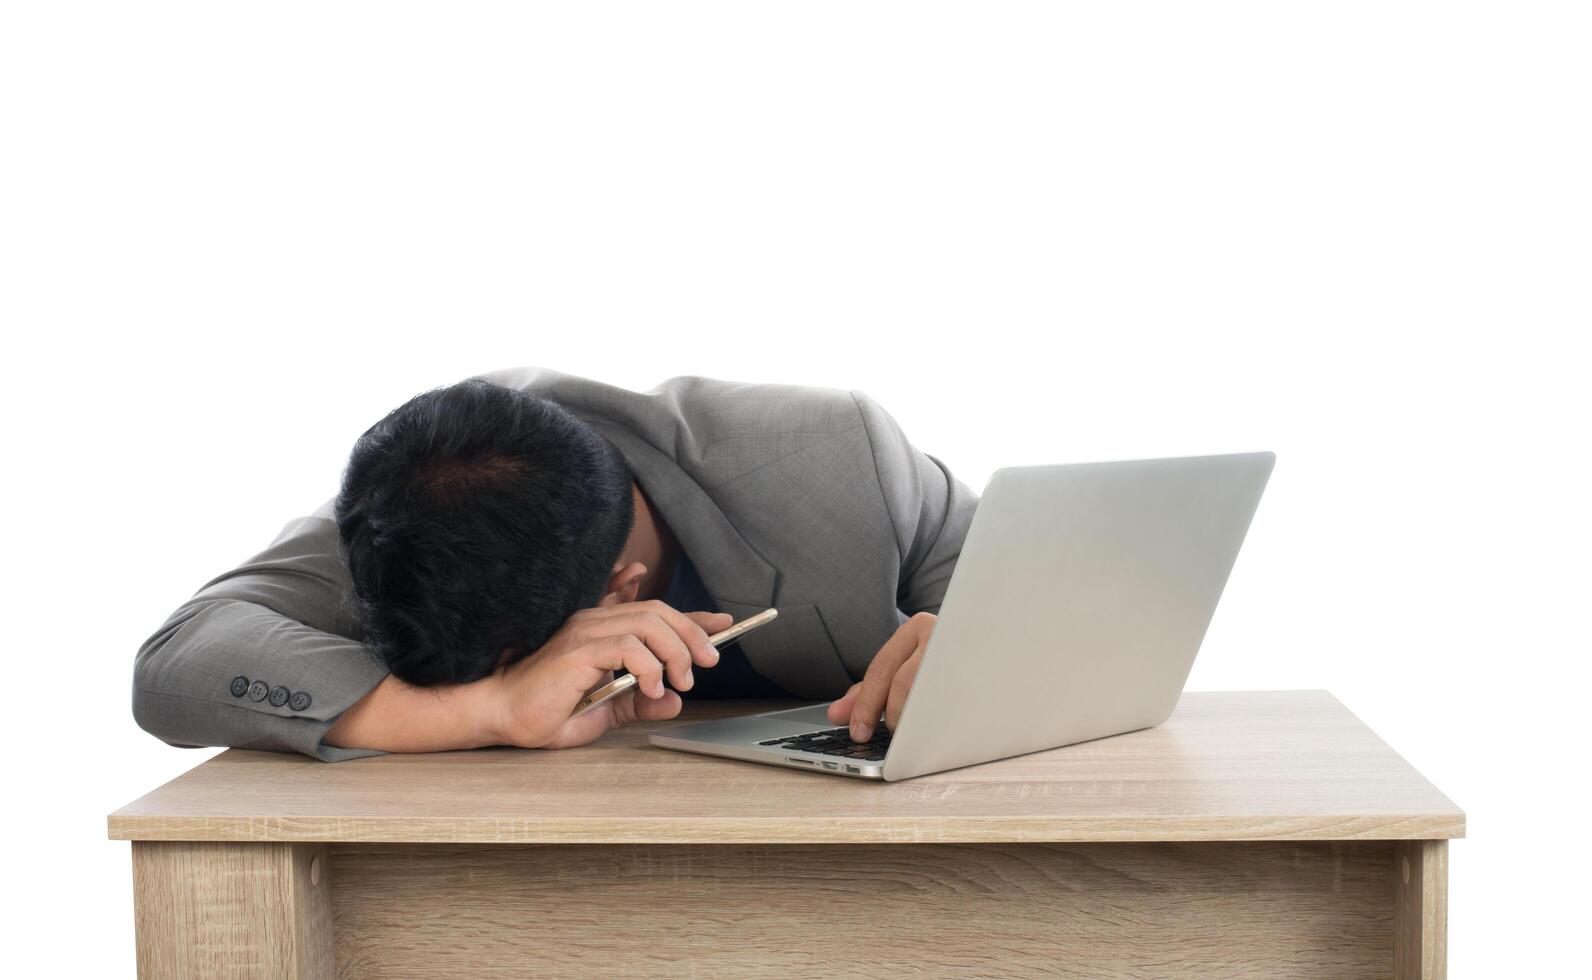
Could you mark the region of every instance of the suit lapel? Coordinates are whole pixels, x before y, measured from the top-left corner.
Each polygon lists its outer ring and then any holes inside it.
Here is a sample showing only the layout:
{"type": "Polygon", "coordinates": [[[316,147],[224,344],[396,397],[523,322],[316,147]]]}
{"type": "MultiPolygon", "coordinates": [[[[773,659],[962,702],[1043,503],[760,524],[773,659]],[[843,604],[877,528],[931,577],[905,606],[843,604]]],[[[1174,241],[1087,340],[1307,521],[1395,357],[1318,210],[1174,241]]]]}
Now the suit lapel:
{"type": "MultiPolygon", "coordinates": [[[[622,451],[637,481],[667,521],[719,609],[741,619],[774,605],[779,573],[748,544],[702,487],[669,457],[635,434],[597,419],[587,419],[622,451]]],[[[807,605],[783,609],[780,620],[737,641],[753,668],[797,697],[820,698],[851,683],[815,606],[807,605]]]]}
{"type": "Polygon", "coordinates": [[[620,449],[640,485],[668,523],[685,553],[689,555],[710,595],[720,603],[762,609],[772,605],[778,578],[776,570],[745,541],[704,489],[671,458],[631,432],[600,419],[586,419],[620,449]]]}

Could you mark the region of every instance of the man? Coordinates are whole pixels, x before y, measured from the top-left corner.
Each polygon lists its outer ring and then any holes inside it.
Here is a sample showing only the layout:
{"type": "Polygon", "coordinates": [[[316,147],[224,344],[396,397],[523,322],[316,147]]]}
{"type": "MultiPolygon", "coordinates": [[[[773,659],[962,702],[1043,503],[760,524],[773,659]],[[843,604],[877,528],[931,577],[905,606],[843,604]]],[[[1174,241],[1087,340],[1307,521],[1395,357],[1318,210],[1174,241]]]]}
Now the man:
{"type": "Polygon", "coordinates": [[[289,524],[267,551],[209,583],[143,644],[135,663],[133,709],[140,726],[170,743],[299,751],[330,762],[384,752],[435,751],[499,744],[548,748],[580,745],[623,723],[673,718],[687,696],[789,696],[836,700],[829,717],[864,742],[880,722],[895,723],[968,530],[977,498],[935,459],[915,449],[883,409],[858,392],[675,378],[643,394],[545,370],[518,368],[417,396],[370,429],[355,446],[336,504],[289,524]],[[721,653],[706,642],[708,634],[772,605],[780,618],[721,653]],[[638,676],[637,689],[573,719],[575,703],[622,668],[638,676]]]}

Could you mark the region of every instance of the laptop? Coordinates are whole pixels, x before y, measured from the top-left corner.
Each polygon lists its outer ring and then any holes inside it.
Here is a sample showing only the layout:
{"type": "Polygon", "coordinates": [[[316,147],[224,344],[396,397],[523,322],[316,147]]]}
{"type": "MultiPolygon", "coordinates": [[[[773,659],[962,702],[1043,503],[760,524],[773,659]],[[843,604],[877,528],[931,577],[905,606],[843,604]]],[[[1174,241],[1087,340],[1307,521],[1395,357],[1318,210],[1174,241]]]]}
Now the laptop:
{"type": "Polygon", "coordinates": [[[983,492],[898,726],[861,745],[827,720],[825,704],[673,727],[650,734],[651,745],[854,778],[900,780],[1157,726],[1173,712],[1274,465],[1272,452],[1116,462],[1004,468],[995,473],[983,492]]]}

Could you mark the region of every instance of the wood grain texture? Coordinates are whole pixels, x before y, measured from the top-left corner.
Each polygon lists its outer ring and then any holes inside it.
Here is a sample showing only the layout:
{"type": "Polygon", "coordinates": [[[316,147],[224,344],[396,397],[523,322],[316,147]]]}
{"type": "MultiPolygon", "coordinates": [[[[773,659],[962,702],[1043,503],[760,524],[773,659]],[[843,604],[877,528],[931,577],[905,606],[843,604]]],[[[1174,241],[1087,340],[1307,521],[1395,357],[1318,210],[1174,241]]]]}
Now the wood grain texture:
{"type": "MultiPolygon", "coordinates": [[[[1464,836],[1464,814],[1329,694],[1309,692],[1187,693],[1170,721],[1154,729],[887,785],[654,749],[640,728],[612,733],[590,746],[553,753],[510,749],[373,758],[330,764],[292,755],[232,750],[221,755],[110,815],[109,834],[114,839],[155,840],[502,843],[853,843],[1094,841],[1438,839],[1464,836]]],[[[778,707],[777,702],[693,705],[691,719],[778,707]]]]}
{"type": "Polygon", "coordinates": [[[1239,843],[1231,844],[1069,844],[777,846],[547,846],[335,845],[339,882],[333,897],[339,975],[346,978],[518,977],[531,975],[609,977],[1006,977],[1171,978],[1351,978],[1389,976],[1393,955],[1393,843],[1239,843]]]}
{"type": "Polygon", "coordinates": [[[221,976],[284,980],[329,980],[335,974],[327,849],[323,845],[136,842],[133,847],[136,946],[139,977],[147,980],[221,976]],[[311,866],[318,862],[319,881],[312,884],[311,866]]]}
{"type": "Polygon", "coordinates": [[[1400,842],[1395,858],[1396,868],[1395,977],[1399,980],[1445,980],[1447,964],[1447,841],[1400,842]]]}

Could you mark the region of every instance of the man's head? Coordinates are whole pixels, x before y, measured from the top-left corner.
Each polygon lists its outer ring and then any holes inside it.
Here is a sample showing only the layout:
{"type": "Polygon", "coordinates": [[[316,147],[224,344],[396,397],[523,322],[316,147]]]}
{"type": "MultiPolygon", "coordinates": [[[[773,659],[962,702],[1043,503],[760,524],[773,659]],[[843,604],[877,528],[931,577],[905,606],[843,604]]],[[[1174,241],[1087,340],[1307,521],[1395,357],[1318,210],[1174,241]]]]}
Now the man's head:
{"type": "Polygon", "coordinates": [[[414,397],[368,430],[354,447],[336,504],[336,517],[366,641],[399,679],[418,685],[472,681],[489,675],[507,647],[535,651],[578,609],[594,605],[602,598],[633,524],[632,474],[616,448],[590,427],[551,401],[479,381],[468,381],[414,397]]]}

